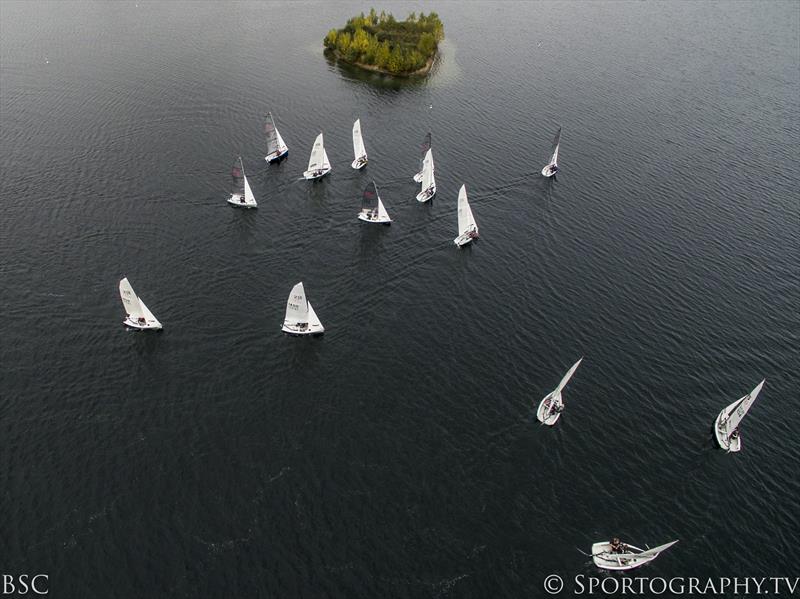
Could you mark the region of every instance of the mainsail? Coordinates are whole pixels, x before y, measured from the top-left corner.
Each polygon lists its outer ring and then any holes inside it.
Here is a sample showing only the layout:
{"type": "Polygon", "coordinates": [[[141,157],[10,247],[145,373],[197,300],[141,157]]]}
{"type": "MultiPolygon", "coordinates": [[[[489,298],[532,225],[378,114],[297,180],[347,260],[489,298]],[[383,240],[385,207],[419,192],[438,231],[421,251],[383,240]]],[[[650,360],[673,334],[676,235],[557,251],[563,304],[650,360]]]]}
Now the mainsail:
{"type": "Polygon", "coordinates": [[[463,235],[469,231],[477,231],[477,226],[468,201],[465,187],[462,183],[459,193],[458,200],[458,231],[459,235],[463,235]]]}
{"type": "Polygon", "coordinates": [[[366,159],[367,155],[364,144],[361,131],[360,118],[354,122],[352,133],[354,152],[354,156],[356,161],[362,158],[366,159]]]}
{"type": "MultiPolygon", "coordinates": [[[[133,290],[127,278],[126,277],[119,281],[119,288],[120,296],[126,311],[131,320],[135,321],[145,316],[145,312],[143,306],[138,297],[133,290]]],[[[152,314],[149,315],[152,319],[152,314]]]]}
{"type": "Polygon", "coordinates": [[[266,117],[265,127],[265,131],[267,146],[267,156],[274,154],[279,153],[281,144],[279,142],[277,130],[271,112],[269,112],[266,117]]]}
{"type": "Polygon", "coordinates": [[[729,405],[725,410],[726,415],[724,421],[720,423],[725,425],[725,429],[729,434],[736,428],[752,406],[760,391],[765,381],[763,379],[756,387],[756,388],[747,395],[729,405]]]}
{"type": "Polygon", "coordinates": [[[309,322],[309,309],[304,290],[303,283],[301,282],[294,286],[290,293],[287,303],[285,318],[285,324],[290,325],[296,325],[309,322]]]}
{"type": "Polygon", "coordinates": [[[233,190],[232,188],[232,193],[244,196],[245,189],[244,186],[244,175],[241,157],[238,157],[232,167],[232,173],[231,171],[233,190]]]}
{"type": "Polygon", "coordinates": [[[559,147],[560,143],[561,130],[561,126],[559,126],[558,130],[554,138],[552,148],[553,154],[549,164],[557,164],[559,147]]]}
{"type": "Polygon", "coordinates": [[[423,163],[421,187],[422,191],[424,191],[432,187],[435,187],[434,166],[432,155],[432,150],[429,148],[426,153],[423,163]]]}
{"type": "Polygon", "coordinates": [[[377,209],[378,205],[378,192],[374,180],[366,185],[362,197],[362,211],[370,212],[377,209]]]}

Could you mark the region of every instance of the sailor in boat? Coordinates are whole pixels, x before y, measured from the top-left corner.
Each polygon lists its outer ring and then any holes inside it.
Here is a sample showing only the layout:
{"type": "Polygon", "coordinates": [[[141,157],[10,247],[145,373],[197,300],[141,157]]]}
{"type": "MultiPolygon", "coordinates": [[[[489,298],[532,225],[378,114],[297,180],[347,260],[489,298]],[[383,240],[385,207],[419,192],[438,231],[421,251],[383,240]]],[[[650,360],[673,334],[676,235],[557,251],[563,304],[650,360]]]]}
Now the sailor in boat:
{"type": "Polygon", "coordinates": [[[433,194],[434,186],[432,185],[424,191],[427,197],[431,197],[433,194]]]}
{"type": "Polygon", "coordinates": [[[559,403],[554,403],[551,407],[551,412],[557,414],[559,414],[563,412],[564,408],[563,404],[559,403]]]}
{"type": "Polygon", "coordinates": [[[143,325],[147,324],[146,323],[145,317],[141,316],[137,319],[138,324],[143,325]]]}
{"type": "Polygon", "coordinates": [[[737,426],[732,432],[730,436],[731,441],[735,440],[739,438],[739,430],[737,426]]]}
{"type": "Polygon", "coordinates": [[[611,547],[611,552],[619,554],[624,553],[627,549],[626,545],[621,542],[619,538],[614,537],[610,543],[611,547]]]}
{"type": "Polygon", "coordinates": [[[244,196],[240,196],[240,203],[243,204],[245,203],[245,199],[244,196]]]}

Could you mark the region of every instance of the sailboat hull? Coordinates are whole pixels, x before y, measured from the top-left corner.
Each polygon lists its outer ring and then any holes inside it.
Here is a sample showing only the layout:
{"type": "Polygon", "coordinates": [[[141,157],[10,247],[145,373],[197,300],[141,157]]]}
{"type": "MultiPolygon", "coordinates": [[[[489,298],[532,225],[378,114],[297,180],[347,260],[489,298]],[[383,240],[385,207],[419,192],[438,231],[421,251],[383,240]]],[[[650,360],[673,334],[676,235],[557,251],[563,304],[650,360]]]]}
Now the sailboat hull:
{"type": "Polygon", "coordinates": [[[282,151],[276,154],[269,155],[264,158],[269,163],[279,161],[288,155],[288,147],[282,149],[282,151]]]}
{"type": "Polygon", "coordinates": [[[321,169],[321,171],[305,171],[302,176],[307,180],[312,180],[321,178],[331,172],[331,166],[325,169],[321,169]]]}
{"type": "Polygon", "coordinates": [[[307,325],[304,327],[292,324],[285,323],[282,327],[282,331],[292,336],[322,335],[324,332],[324,327],[321,325],[307,325]]]}
{"type": "Polygon", "coordinates": [[[163,328],[161,324],[157,321],[150,321],[143,324],[129,318],[127,318],[122,322],[126,327],[137,330],[162,330],[163,328]]]}
{"type": "Polygon", "coordinates": [[[367,157],[363,155],[363,157],[356,159],[351,163],[351,167],[356,170],[360,170],[362,168],[367,165],[368,161],[367,157]]]}
{"type": "Polygon", "coordinates": [[[378,216],[374,218],[371,217],[369,213],[362,212],[357,215],[359,220],[369,223],[382,224],[387,225],[391,225],[391,219],[387,217],[382,217],[378,216]]]}
{"type": "Polygon", "coordinates": [[[717,442],[721,448],[729,452],[739,452],[741,449],[741,433],[736,439],[731,439],[728,435],[727,427],[721,426],[722,420],[725,414],[725,408],[718,415],[714,424],[714,431],[717,442]]]}
{"type": "Polygon", "coordinates": [[[559,170],[557,166],[549,164],[542,169],[541,174],[545,177],[549,178],[557,174],[559,170]]]}
{"type": "MultiPolygon", "coordinates": [[[[623,554],[611,554],[611,543],[606,542],[593,544],[592,549],[593,560],[596,566],[603,569],[610,570],[629,570],[640,566],[656,558],[658,554],[648,556],[641,558],[636,558],[634,554],[627,553],[623,554]]],[[[644,550],[631,545],[627,545],[628,548],[640,552],[644,550]]]]}
{"type": "Polygon", "coordinates": [[[436,187],[432,191],[424,190],[417,194],[416,200],[423,203],[428,201],[434,197],[436,193],[436,187]]]}
{"type": "Polygon", "coordinates": [[[560,419],[561,412],[551,412],[551,405],[555,395],[551,393],[541,400],[537,410],[537,418],[541,423],[549,426],[553,426],[560,419]]]}
{"type": "Polygon", "coordinates": [[[241,196],[237,194],[232,194],[230,198],[226,201],[230,204],[237,207],[246,208],[256,208],[257,204],[253,203],[249,203],[241,196]]]}

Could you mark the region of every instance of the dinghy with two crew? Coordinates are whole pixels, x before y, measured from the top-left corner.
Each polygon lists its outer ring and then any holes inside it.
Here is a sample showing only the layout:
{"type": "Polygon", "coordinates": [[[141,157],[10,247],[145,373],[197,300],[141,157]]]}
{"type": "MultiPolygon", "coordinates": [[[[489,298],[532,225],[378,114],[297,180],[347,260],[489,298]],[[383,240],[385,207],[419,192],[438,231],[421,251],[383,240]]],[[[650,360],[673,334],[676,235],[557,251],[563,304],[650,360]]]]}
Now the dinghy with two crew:
{"type": "Polygon", "coordinates": [[[291,335],[319,335],[324,333],[324,329],[311,304],[307,299],[305,293],[303,283],[301,282],[293,287],[288,298],[285,316],[285,320],[282,327],[283,331],[291,335]]]}
{"type": "Polygon", "coordinates": [[[276,127],[271,112],[266,115],[265,131],[267,144],[267,153],[264,159],[269,163],[279,160],[288,154],[288,148],[276,127]]]}
{"type": "Polygon", "coordinates": [[[425,138],[421,147],[420,170],[413,176],[413,180],[417,183],[421,183],[423,176],[424,159],[428,151],[432,146],[432,139],[431,132],[428,132],[425,137],[425,138]]]}
{"type": "Polygon", "coordinates": [[[374,180],[364,190],[362,198],[362,208],[358,215],[359,219],[365,222],[376,223],[390,225],[392,221],[387,212],[379,195],[374,180]]]}
{"type": "Polygon", "coordinates": [[[417,194],[416,199],[420,202],[425,202],[431,199],[436,193],[436,186],[434,172],[434,164],[432,156],[432,150],[428,148],[423,163],[421,183],[421,191],[417,194]]]}
{"type": "Polygon", "coordinates": [[[627,544],[620,543],[617,538],[609,542],[599,542],[592,545],[592,558],[597,567],[608,570],[629,570],[640,566],[653,560],[664,551],[679,541],[676,540],[651,549],[643,549],[627,544]]]}
{"type": "Polygon", "coordinates": [[[368,160],[367,152],[366,152],[362,136],[361,129],[360,119],[357,119],[354,124],[352,132],[354,152],[355,158],[351,165],[353,169],[357,170],[362,168],[367,164],[368,160]]]}
{"type": "Polygon", "coordinates": [[[331,166],[326,152],[324,146],[323,134],[321,132],[317,137],[313,146],[309,161],[307,170],[302,174],[306,180],[311,180],[320,178],[331,172],[331,166]]]}
{"type": "Polygon", "coordinates": [[[558,420],[564,407],[563,401],[561,393],[568,382],[582,361],[583,357],[573,365],[562,379],[556,389],[542,399],[537,410],[537,419],[544,424],[551,426],[555,424],[558,420]]]}
{"type": "Polygon", "coordinates": [[[144,303],[135,293],[126,276],[119,283],[119,291],[121,299],[127,314],[123,324],[133,329],[140,330],[158,330],[162,329],[161,323],[157,320],[144,303]]]}
{"type": "Polygon", "coordinates": [[[740,452],[742,442],[739,427],[742,420],[752,406],[764,384],[765,380],[762,380],[750,393],[734,402],[722,410],[718,415],[715,421],[714,430],[717,442],[721,447],[729,452],[740,452]]]}
{"type": "Polygon", "coordinates": [[[542,175],[546,177],[551,177],[559,172],[558,159],[561,131],[561,127],[559,127],[553,142],[552,156],[549,163],[541,170],[542,175]]]}
{"type": "Polygon", "coordinates": [[[246,177],[241,157],[238,157],[233,166],[231,175],[233,182],[233,189],[230,197],[227,202],[235,206],[247,208],[256,208],[257,204],[246,177]]]}
{"type": "Polygon", "coordinates": [[[458,237],[454,239],[454,243],[459,247],[466,245],[479,237],[478,228],[471,210],[468,200],[465,185],[462,184],[458,197],[458,237]]]}

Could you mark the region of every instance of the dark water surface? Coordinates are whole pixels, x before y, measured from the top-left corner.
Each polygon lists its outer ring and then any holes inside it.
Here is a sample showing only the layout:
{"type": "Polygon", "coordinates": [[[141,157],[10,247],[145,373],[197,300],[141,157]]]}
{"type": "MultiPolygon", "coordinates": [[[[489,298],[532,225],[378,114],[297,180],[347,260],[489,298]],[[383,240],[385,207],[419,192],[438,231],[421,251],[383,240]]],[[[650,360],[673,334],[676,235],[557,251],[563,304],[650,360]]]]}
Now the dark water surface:
{"type": "Polygon", "coordinates": [[[437,9],[446,27],[441,59],[424,82],[395,83],[349,72],[325,61],[320,46],[325,33],[368,4],[0,3],[0,306],[0,567],[4,573],[49,573],[51,596],[60,598],[385,597],[539,597],[546,574],[598,574],[578,550],[616,534],[639,545],[681,541],[641,573],[651,576],[795,576],[800,525],[800,359],[799,58],[800,11],[798,3],[387,4],[396,16],[437,9]],[[711,425],[718,411],[764,379],[768,382],[743,426],[744,451],[728,456],[712,442],[711,425]],[[288,292],[301,279],[327,331],[322,339],[290,339],[279,333],[288,292]],[[126,332],[116,284],[125,275],[165,327],[160,335],[126,332]],[[535,421],[535,406],[580,355],[586,358],[565,391],[566,414],[552,430],[535,421]],[[432,129],[439,195],[428,205],[415,202],[418,147],[427,129],[432,129]],[[230,164],[240,153],[260,208],[244,213],[225,204],[230,164]],[[356,218],[362,188],[373,177],[394,223],[389,229],[362,225],[356,218]],[[465,182],[482,237],[472,248],[456,249],[456,196],[465,182]],[[334,171],[320,183],[299,180],[318,131],[323,131],[334,171]],[[263,114],[271,109],[291,152],[281,165],[264,164],[263,114]],[[539,176],[557,125],[562,124],[561,174],[555,183],[539,176]],[[363,172],[353,171],[350,128],[360,117],[371,162],[363,172]]]}

